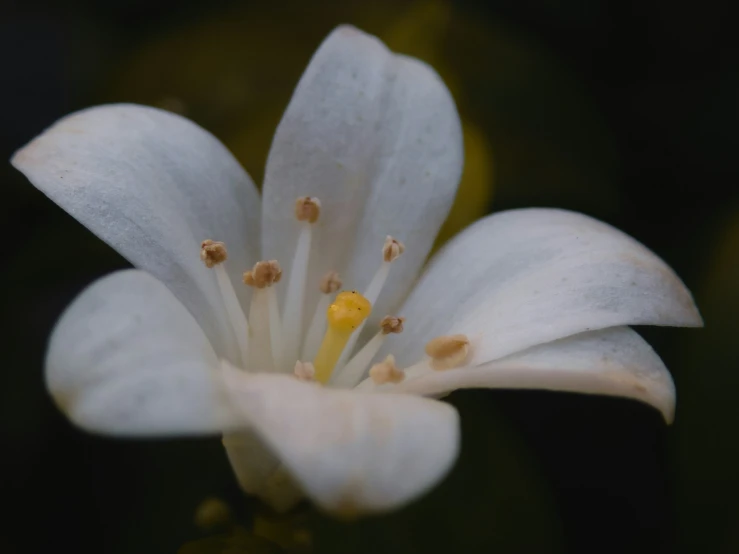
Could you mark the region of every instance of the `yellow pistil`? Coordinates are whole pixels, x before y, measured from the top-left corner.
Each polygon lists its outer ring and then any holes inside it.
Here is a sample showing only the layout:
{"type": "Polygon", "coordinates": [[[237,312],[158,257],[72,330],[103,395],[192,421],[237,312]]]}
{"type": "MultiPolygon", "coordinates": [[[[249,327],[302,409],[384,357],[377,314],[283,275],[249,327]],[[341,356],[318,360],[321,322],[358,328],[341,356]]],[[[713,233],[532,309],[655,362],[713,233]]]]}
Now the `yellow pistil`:
{"type": "Polygon", "coordinates": [[[327,329],[320,347],[313,363],[315,370],[315,381],[322,383],[327,383],[334,368],[352,334],[371,313],[371,303],[363,296],[355,291],[345,291],[338,294],[335,300],[327,309],[327,329]]]}

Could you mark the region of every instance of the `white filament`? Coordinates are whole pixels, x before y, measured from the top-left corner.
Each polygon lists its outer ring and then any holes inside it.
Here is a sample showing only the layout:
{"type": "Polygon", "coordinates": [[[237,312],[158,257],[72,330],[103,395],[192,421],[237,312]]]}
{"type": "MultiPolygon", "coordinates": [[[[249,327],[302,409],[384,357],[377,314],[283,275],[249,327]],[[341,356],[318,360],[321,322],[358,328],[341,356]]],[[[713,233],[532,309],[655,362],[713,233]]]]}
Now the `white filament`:
{"type": "MultiPolygon", "coordinates": [[[[264,289],[267,297],[268,319],[268,326],[270,338],[271,353],[274,365],[274,369],[281,371],[292,371],[292,367],[284,368],[286,367],[283,333],[280,318],[276,292],[273,285],[264,289]]],[[[292,360],[292,365],[296,360],[292,360]]]]}
{"type": "Polygon", "coordinates": [[[326,314],[333,297],[333,294],[322,294],[317,305],[304,342],[300,358],[304,360],[310,360],[314,359],[318,351],[326,329],[326,314]]]}
{"type": "Polygon", "coordinates": [[[387,335],[381,330],[360,349],[347,363],[344,367],[335,372],[330,382],[332,385],[343,388],[349,388],[354,386],[360,382],[383,343],[387,335]]]}
{"type": "Polygon", "coordinates": [[[288,282],[282,319],[283,350],[281,354],[282,360],[276,362],[283,371],[291,370],[291,364],[298,359],[302,329],[304,298],[312,234],[311,230],[312,224],[303,221],[299,235],[288,282]]]}
{"type": "Polygon", "coordinates": [[[370,282],[363,295],[373,306],[375,304],[380,294],[389,274],[391,262],[383,261],[370,282]]]}
{"type": "Polygon", "coordinates": [[[271,345],[271,337],[272,333],[269,293],[272,287],[259,289],[255,287],[251,301],[249,315],[251,335],[248,367],[252,368],[257,371],[272,371],[275,365],[271,345]]]}
{"type": "Polygon", "coordinates": [[[222,263],[214,266],[217,282],[233,332],[239,348],[239,352],[241,357],[242,367],[245,367],[248,362],[249,342],[249,331],[248,322],[242,310],[231,281],[226,272],[222,263]]]}

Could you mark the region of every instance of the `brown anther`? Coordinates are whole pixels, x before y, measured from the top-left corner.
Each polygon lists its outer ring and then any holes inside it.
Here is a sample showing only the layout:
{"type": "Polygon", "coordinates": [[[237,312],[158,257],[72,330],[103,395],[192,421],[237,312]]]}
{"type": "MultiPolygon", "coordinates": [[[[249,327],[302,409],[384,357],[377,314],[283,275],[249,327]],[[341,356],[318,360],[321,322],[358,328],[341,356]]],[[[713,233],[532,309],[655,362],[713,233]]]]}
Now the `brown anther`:
{"type": "Polygon", "coordinates": [[[404,317],[386,316],[380,321],[380,326],[382,333],[386,335],[392,333],[401,333],[403,330],[403,326],[405,319],[404,317]]]}
{"type": "Polygon", "coordinates": [[[436,370],[442,370],[457,367],[463,364],[467,358],[469,351],[469,340],[466,335],[458,334],[459,335],[441,336],[433,339],[426,344],[425,349],[426,354],[431,357],[430,366],[436,370]]]}
{"type": "Polygon", "coordinates": [[[376,384],[397,383],[401,382],[405,377],[405,373],[397,368],[394,357],[390,354],[383,362],[373,365],[369,372],[369,375],[376,384]]]}
{"type": "Polygon", "coordinates": [[[246,285],[255,287],[261,289],[269,286],[280,281],[282,273],[279,263],[274,259],[269,261],[261,261],[256,263],[252,270],[248,271],[243,274],[243,281],[246,285]]]}
{"type": "Polygon", "coordinates": [[[342,282],[337,271],[328,271],[324,276],[321,281],[320,286],[320,291],[324,294],[330,294],[335,292],[339,290],[342,286],[342,282]]]}
{"type": "Polygon", "coordinates": [[[402,255],[405,249],[403,243],[399,241],[388,235],[386,238],[383,248],[383,260],[386,262],[392,262],[402,255]]]}
{"type": "Polygon", "coordinates": [[[294,374],[296,378],[302,381],[313,381],[315,377],[315,369],[313,364],[309,362],[296,361],[294,368],[294,374]]]}
{"type": "Polygon", "coordinates": [[[207,239],[202,242],[201,245],[200,257],[207,267],[210,268],[227,260],[227,251],[224,243],[207,239]]]}
{"type": "Polygon", "coordinates": [[[295,203],[295,216],[298,221],[306,221],[311,224],[316,222],[318,220],[320,213],[320,202],[318,198],[306,196],[298,198],[295,203]]]}

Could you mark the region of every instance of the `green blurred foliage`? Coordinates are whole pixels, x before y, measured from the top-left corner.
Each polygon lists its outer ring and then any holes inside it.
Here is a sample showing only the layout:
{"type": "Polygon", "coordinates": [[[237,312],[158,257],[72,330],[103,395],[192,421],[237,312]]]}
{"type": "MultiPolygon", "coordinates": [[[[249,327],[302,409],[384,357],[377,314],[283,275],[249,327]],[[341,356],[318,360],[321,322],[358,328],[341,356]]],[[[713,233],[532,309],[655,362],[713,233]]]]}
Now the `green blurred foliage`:
{"type": "Polygon", "coordinates": [[[217,536],[197,540],[189,542],[184,545],[178,550],[178,554],[280,554],[284,551],[275,544],[256,536],[241,527],[237,527],[227,533],[217,536]]]}
{"type": "Polygon", "coordinates": [[[739,413],[736,396],[739,391],[739,280],[739,212],[735,212],[731,218],[717,229],[712,240],[703,280],[695,295],[704,317],[706,330],[686,337],[680,349],[681,360],[675,369],[679,411],[675,429],[673,449],[675,457],[674,477],[681,541],[688,551],[720,552],[725,553],[739,552],[739,430],[739,413]]]}

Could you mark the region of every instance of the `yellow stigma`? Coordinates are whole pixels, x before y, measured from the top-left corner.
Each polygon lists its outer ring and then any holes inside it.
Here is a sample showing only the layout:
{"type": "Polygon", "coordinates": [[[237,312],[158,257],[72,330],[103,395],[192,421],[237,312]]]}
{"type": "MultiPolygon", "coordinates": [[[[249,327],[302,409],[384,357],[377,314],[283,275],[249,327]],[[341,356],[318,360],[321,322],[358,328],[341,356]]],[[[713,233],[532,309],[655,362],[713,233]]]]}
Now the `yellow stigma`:
{"type": "Polygon", "coordinates": [[[371,314],[371,303],[363,296],[355,291],[345,291],[338,294],[335,300],[329,307],[327,311],[327,323],[330,328],[351,333],[355,329],[371,314]]]}
{"type": "Polygon", "coordinates": [[[371,304],[365,297],[355,291],[345,291],[338,294],[335,300],[327,309],[327,330],[322,343],[313,363],[315,370],[315,380],[321,383],[327,382],[351,335],[371,313],[371,304]]]}

